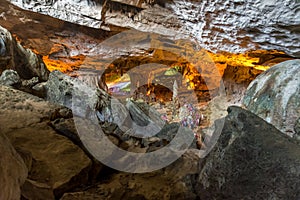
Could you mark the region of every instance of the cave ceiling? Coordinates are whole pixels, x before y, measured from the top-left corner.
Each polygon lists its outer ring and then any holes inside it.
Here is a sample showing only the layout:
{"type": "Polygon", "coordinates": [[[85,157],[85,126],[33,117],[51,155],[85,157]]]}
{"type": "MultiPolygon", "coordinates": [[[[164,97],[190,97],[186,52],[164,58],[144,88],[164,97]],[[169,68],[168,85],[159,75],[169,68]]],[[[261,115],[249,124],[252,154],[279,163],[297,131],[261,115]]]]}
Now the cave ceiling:
{"type": "Polygon", "coordinates": [[[179,0],[166,1],[154,0],[104,0],[50,1],[51,0],[41,2],[36,0],[8,0],[12,3],[22,8],[41,13],[70,22],[91,27],[98,29],[113,30],[119,31],[125,28],[131,28],[147,32],[153,32],[178,38],[185,37],[192,37],[197,39],[202,47],[213,52],[224,51],[235,53],[239,53],[251,50],[263,49],[264,50],[277,50],[282,51],[294,57],[300,57],[300,52],[299,48],[300,42],[300,2],[296,0],[275,1],[271,0],[251,0],[247,1],[233,0],[211,0],[197,1],[189,0],[185,1],[179,0]]]}

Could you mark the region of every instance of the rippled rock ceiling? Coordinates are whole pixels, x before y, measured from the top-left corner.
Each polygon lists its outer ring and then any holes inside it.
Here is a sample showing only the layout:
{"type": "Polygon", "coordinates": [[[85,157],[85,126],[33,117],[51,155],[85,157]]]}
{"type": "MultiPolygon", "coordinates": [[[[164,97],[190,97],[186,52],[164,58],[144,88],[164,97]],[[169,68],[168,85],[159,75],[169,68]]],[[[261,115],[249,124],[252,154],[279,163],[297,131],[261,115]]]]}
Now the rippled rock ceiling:
{"type": "Polygon", "coordinates": [[[294,57],[300,57],[300,52],[299,48],[300,44],[300,2],[296,0],[274,1],[276,0],[250,0],[246,1],[238,0],[206,0],[200,1],[186,0],[188,1],[176,0],[161,1],[155,0],[133,0],[129,1],[121,0],[78,0],[74,1],[60,0],[47,0],[43,1],[31,0],[10,0],[10,2],[22,8],[49,15],[67,21],[95,28],[100,28],[108,30],[121,30],[124,28],[134,28],[138,30],[154,32],[166,35],[181,37],[192,36],[197,38],[203,48],[213,51],[225,51],[234,53],[243,52],[248,50],[261,49],[269,50],[274,49],[284,52],[294,57]]]}

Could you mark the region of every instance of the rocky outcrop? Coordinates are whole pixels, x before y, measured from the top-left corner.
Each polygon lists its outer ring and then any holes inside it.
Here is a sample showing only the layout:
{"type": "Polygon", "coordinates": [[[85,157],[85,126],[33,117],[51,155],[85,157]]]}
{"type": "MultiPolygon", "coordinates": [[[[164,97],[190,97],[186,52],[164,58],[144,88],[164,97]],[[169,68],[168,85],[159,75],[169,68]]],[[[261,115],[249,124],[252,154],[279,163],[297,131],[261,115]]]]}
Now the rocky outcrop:
{"type": "Polygon", "coordinates": [[[7,30],[0,26],[0,45],[1,49],[0,56],[0,73],[7,69],[12,69],[18,72],[21,78],[26,79],[30,79],[34,77],[39,77],[40,81],[44,81],[48,79],[49,72],[40,57],[39,57],[29,49],[26,49],[22,46],[12,37],[11,33],[7,30]]]}
{"type": "Polygon", "coordinates": [[[223,0],[203,1],[199,2],[195,1],[183,1],[179,0],[169,1],[134,1],[130,2],[126,1],[109,0],[100,2],[96,1],[84,0],[71,2],[67,1],[45,1],[41,3],[35,0],[28,1],[14,0],[9,0],[14,4],[26,9],[45,14],[71,22],[92,27],[120,30],[127,28],[133,28],[142,31],[153,32],[165,35],[180,37],[192,36],[197,38],[203,48],[213,51],[242,52],[247,50],[260,49],[278,49],[296,57],[300,57],[299,46],[299,2],[292,0],[285,1],[284,3],[277,1],[263,1],[257,0],[243,1],[223,0]]]}
{"type": "Polygon", "coordinates": [[[300,106],[299,102],[300,96],[300,69],[300,60],[293,60],[291,61],[287,61],[276,65],[260,75],[250,84],[245,94],[243,102],[247,109],[261,117],[268,122],[272,124],[277,128],[288,135],[293,136],[295,132],[294,128],[297,120],[300,115],[300,106]]]}
{"type": "MultiPolygon", "coordinates": [[[[22,196],[26,199],[53,199],[58,198],[66,192],[82,184],[86,184],[89,179],[89,173],[92,168],[92,162],[84,152],[84,151],[77,146],[65,137],[60,135],[49,126],[51,120],[69,118],[70,114],[65,110],[66,108],[52,104],[32,95],[16,90],[4,86],[0,86],[0,114],[1,134],[5,134],[9,138],[13,145],[20,153],[28,169],[29,173],[26,181],[22,188],[22,196]]],[[[10,162],[8,161],[4,163],[8,163],[13,164],[15,161],[10,162]]],[[[18,178],[18,175],[13,176],[18,178]]],[[[20,178],[20,183],[23,181],[20,178]]]]}
{"type": "MultiPolygon", "coordinates": [[[[299,156],[300,150],[300,144],[288,137],[266,122],[252,113],[237,107],[229,107],[228,111],[229,113],[225,120],[224,128],[215,146],[209,154],[201,162],[195,190],[201,199],[291,199],[300,199],[300,160],[299,156]]],[[[221,128],[220,121],[216,121],[216,126],[221,128]]]]}
{"type": "Polygon", "coordinates": [[[28,170],[22,159],[11,144],[9,140],[2,132],[2,127],[1,125],[0,132],[0,155],[1,153],[0,160],[0,199],[7,200],[15,200],[20,199],[21,195],[21,187],[24,183],[26,179],[28,171],[28,170]]]}

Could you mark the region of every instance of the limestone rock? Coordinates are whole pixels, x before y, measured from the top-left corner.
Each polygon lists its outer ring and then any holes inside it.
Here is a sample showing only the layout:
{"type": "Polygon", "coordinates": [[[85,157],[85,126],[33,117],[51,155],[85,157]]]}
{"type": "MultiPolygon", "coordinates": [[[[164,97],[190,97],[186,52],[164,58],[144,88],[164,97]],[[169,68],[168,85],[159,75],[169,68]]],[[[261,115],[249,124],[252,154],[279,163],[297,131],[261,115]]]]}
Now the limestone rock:
{"type": "Polygon", "coordinates": [[[249,85],[244,97],[243,102],[247,109],[261,117],[265,120],[273,125],[284,133],[293,136],[295,132],[294,129],[295,124],[300,115],[300,105],[299,101],[300,97],[300,60],[291,60],[276,65],[260,75],[249,85]]]}
{"type": "Polygon", "coordinates": [[[70,109],[77,114],[83,116],[88,113],[80,114],[80,109],[85,109],[89,108],[94,110],[100,102],[98,102],[101,98],[98,96],[105,96],[105,92],[99,88],[96,74],[87,76],[81,76],[77,79],[71,77],[56,70],[51,72],[48,80],[45,86],[47,93],[47,99],[51,102],[65,106],[70,109]]]}
{"type": "Polygon", "coordinates": [[[54,103],[68,107],[68,108],[72,108],[72,98],[73,82],[72,78],[58,71],[53,71],[50,75],[46,85],[47,95],[47,100],[54,103]]]}
{"type": "Polygon", "coordinates": [[[4,28],[0,26],[0,44],[1,49],[0,64],[0,73],[6,69],[12,69],[16,71],[22,79],[30,79],[36,76],[41,80],[47,80],[49,73],[48,69],[45,66],[43,62],[40,57],[39,57],[34,53],[30,50],[23,47],[13,38],[10,32],[4,28]]]}
{"type": "Polygon", "coordinates": [[[22,195],[27,199],[40,199],[41,195],[51,199],[58,198],[68,191],[82,184],[86,184],[88,180],[92,162],[81,149],[65,137],[58,134],[48,125],[51,120],[56,118],[65,116],[64,107],[52,104],[32,95],[3,86],[0,86],[0,115],[1,133],[6,134],[9,138],[15,148],[25,152],[30,152],[32,157],[31,166],[27,180],[22,189],[22,195]]]}
{"type": "Polygon", "coordinates": [[[174,0],[174,4],[170,6],[182,22],[186,28],[188,33],[192,33],[201,43],[201,47],[214,51],[239,52],[251,49],[264,49],[268,50],[277,49],[285,52],[296,57],[300,56],[299,46],[300,42],[299,37],[299,28],[296,28],[300,22],[299,11],[300,1],[289,0],[284,2],[270,0],[251,0],[247,1],[235,0],[213,0],[195,1],[191,0],[187,1],[178,0],[174,0]]]}
{"type": "Polygon", "coordinates": [[[198,171],[198,162],[199,158],[195,152],[191,150],[189,150],[177,161],[170,166],[154,172],[141,174],[134,174],[122,173],[115,174],[107,181],[85,191],[70,193],[65,194],[60,200],[84,200],[93,199],[97,200],[104,199],[110,200],[129,199],[197,199],[197,196],[194,191],[193,185],[194,177],[198,171]]]}
{"type": "Polygon", "coordinates": [[[35,85],[30,89],[33,89],[29,92],[31,93],[38,97],[46,99],[47,95],[46,86],[47,82],[41,82],[43,83],[39,83],[35,85]]]}
{"type": "Polygon", "coordinates": [[[22,81],[22,87],[28,88],[32,88],[33,87],[37,84],[39,83],[38,77],[35,77],[31,78],[32,79],[22,81]]]}
{"type": "Polygon", "coordinates": [[[13,70],[7,70],[3,71],[0,77],[0,84],[2,84],[8,86],[14,86],[18,84],[20,84],[21,80],[17,72],[13,70]]]}
{"type": "Polygon", "coordinates": [[[0,199],[7,200],[16,200],[20,199],[21,195],[21,187],[25,181],[27,176],[28,170],[22,159],[11,144],[9,140],[2,132],[1,127],[0,129],[1,133],[0,134],[0,155],[1,153],[0,160],[0,199]]]}
{"type": "MultiPolygon", "coordinates": [[[[199,174],[196,189],[197,193],[201,199],[296,199],[300,199],[300,143],[288,137],[266,122],[252,113],[237,107],[229,107],[228,111],[229,113],[225,120],[225,124],[217,143],[210,153],[201,162],[199,174]]],[[[216,126],[220,126],[220,121],[216,121],[216,126]]]]}
{"type": "Polygon", "coordinates": [[[139,136],[137,135],[142,135],[142,137],[146,137],[149,133],[148,137],[150,137],[154,135],[160,131],[164,125],[164,121],[161,118],[159,113],[154,109],[145,103],[137,103],[133,101],[127,101],[126,108],[127,106],[128,111],[127,116],[129,117],[130,115],[130,122],[128,129],[131,128],[135,131],[134,135],[139,136]]]}

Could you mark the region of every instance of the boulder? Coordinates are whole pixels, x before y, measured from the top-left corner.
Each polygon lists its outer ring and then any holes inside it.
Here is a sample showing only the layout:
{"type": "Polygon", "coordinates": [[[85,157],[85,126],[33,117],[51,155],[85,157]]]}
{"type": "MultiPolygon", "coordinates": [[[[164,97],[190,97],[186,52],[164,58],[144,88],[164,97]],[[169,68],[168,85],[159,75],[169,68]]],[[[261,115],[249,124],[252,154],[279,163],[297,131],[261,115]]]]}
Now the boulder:
{"type": "Polygon", "coordinates": [[[0,84],[8,86],[16,86],[16,85],[21,83],[21,80],[17,72],[13,70],[6,70],[4,71],[3,71],[0,77],[0,84]]]}
{"type": "Polygon", "coordinates": [[[16,71],[22,79],[30,79],[34,77],[39,77],[40,81],[46,81],[48,78],[49,72],[42,60],[42,59],[30,50],[23,47],[16,40],[11,34],[8,30],[0,26],[0,73],[7,69],[12,69],[16,71]]]}
{"type": "MultiPolygon", "coordinates": [[[[196,191],[200,199],[290,199],[300,199],[300,143],[277,130],[277,129],[254,114],[248,111],[238,107],[229,107],[223,130],[216,144],[212,150],[201,162],[197,182],[196,191]]],[[[222,129],[222,122],[216,120],[216,126],[222,129]]]]}
{"type": "Polygon", "coordinates": [[[247,109],[254,113],[273,125],[281,131],[292,137],[295,133],[294,127],[296,122],[300,115],[300,101],[299,103],[300,95],[300,60],[291,60],[289,61],[283,62],[274,66],[257,77],[248,87],[243,100],[243,103],[247,109]]]}
{"type": "Polygon", "coordinates": [[[47,96],[47,100],[54,103],[65,106],[70,109],[75,109],[73,110],[76,114],[83,115],[76,111],[82,109],[88,108],[95,109],[100,104],[99,99],[105,100],[107,98],[99,98],[107,96],[104,91],[99,88],[97,80],[97,74],[85,76],[83,75],[77,78],[73,78],[59,71],[55,70],[49,74],[49,79],[45,85],[47,96]]]}
{"type": "Polygon", "coordinates": [[[11,144],[8,138],[2,132],[1,127],[0,129],[1,133],[0,134],[0,186],[0,199],[3,200],[15,200],[20,199],[21,195],[21,187],[24,183],[26,179],[28,171],[24,162],[20,156],[11,144]]]}
{"type": "Polygon", "coordinates": [[[28,177],[22,189],[22,196],[26,199],[52,199],[59,198],[63,193],[88,182],[90,169],[91,171],[92,162],[84,152],[84,151],[77,146],[67,138],[58,134],[49,126],[50,120],[54,120],[58,118],[68,118],[69,116],[64,107],[52,104],[32,95],[0,85],[0,120],[1,134],[7,135],[14,147],[22,152],[23,157],[30,169],[28,177]],[[29,152],[29,156],[23,152],[29,152]]]}

